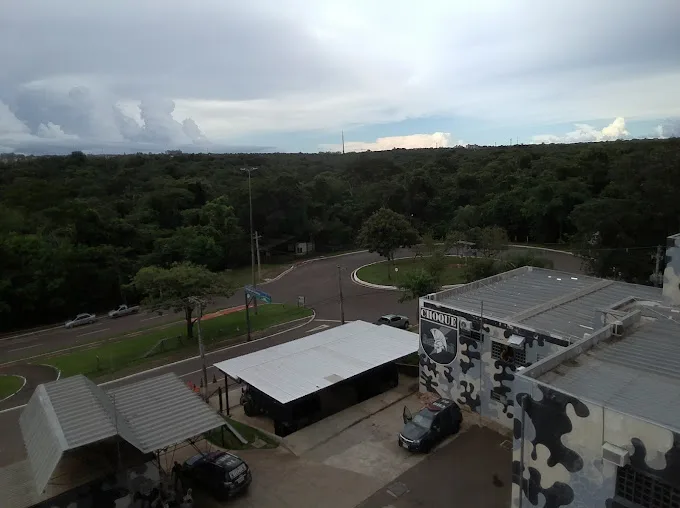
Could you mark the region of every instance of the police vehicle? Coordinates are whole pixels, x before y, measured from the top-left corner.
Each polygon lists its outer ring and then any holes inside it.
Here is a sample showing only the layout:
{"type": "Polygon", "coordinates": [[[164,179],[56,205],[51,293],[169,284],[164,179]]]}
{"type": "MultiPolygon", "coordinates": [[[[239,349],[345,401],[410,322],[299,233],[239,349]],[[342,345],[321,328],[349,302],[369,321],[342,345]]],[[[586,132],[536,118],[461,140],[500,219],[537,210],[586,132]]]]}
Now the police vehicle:
{"type": "Polygon", "coordinates": [[[462,420],[462,414],[460,409],[454,401],[444,398],[440,398],[413,415],[408,408],[404,407],[403,416],[404,426],[398,437],[399,446],[410,451],[427,453],[438,443],[450,435],[456,434],[460,428],[462,420]]]}

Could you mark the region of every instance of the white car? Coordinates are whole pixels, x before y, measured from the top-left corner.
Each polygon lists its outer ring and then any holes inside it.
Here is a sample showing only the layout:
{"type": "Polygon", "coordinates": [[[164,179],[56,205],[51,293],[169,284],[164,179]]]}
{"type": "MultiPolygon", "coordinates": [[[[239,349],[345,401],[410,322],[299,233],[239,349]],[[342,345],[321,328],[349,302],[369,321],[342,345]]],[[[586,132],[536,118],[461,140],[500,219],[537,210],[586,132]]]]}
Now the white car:
{"type": "Polygon", "coordinates": [[[77,315],[74,319],[66,322],[65,327],[66,329],[70,329],[74,327],[93,323],[97,320],[95,314],[83,313],[77,315]]]}

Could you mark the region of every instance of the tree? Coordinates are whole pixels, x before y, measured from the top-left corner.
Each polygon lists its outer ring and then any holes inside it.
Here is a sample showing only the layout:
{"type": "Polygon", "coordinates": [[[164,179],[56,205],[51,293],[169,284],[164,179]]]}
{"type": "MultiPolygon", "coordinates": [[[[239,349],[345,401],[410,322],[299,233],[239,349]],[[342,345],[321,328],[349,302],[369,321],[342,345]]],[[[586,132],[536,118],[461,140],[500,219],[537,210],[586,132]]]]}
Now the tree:
{"type": "Polygon", "coordinates": [[[435,293],[441,289],[439,281],[424,269],[410,272],[405,274],[398,286],[402,293],[399,301],[402,302],[417,299],[428,294],[435,293]]]}
{"type": "Polygon", "coordinates": [[[203,306],[215,296],[229,297],[234,292],[227,279],[221,274],[212,272],[203,266],[185,262],[175,264],[168,268],[153,266],[144,267],[137,272],[131,284],[140,293],[144,295],[143,304],[153,309],[172,309],[176,311],[184,311],[186,323],[187,337],[193,338],[193,313],[198,301],[203,306]]]}
{"type": "Polygon", "coordinates": [[[507,232],[503,229],[496,226],[490,227],[482,228],[479,234],[478,247],[486,257],[492,257],[496,255],[501,251],[507,248],[508,240],[507,232]]]}
{"type": "Polygon", "coordinates": [[[387,208],[381,208],[370,216],[366,221],[360,231],[358,238],[359,243],[370,251],[377,253],[388,261],[388,278],[391,279],[391,267],[395,252],[399,248],[412,247],[418,240],[418,234],[409,222],[407,218],[387,208]]]}

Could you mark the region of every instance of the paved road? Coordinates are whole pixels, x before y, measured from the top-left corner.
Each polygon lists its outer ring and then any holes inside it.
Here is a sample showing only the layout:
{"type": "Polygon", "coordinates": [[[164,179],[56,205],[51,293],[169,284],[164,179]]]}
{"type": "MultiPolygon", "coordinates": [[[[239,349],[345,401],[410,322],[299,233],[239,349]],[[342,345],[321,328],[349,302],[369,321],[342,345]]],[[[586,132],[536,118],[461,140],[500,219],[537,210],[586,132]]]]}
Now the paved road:
{"type": "MultiPolygon", "coordinates": [[[[278,332],[274,331],[269,335],[251,342],[232,346],[206,354],[208,366],[208,380],[212,381],[214,373],[223,386],[223,379],[212,365],[217,362],[283,343],[340,325],[338,322],[313,320],[309,322],[303,321],[296,325],[289,325],[278,332]],[[294,330],[289,328],[295,326],[294,330]]],[[[22,459],[25,455],[18,420],[23,406],[14,407],[4,404],[7,409],[0,409],[0,428],[2,432],[0,436],[0,467],[7,465],[22,459]]],[[[106,383],[102,386],[109,388],[172,372],[176,374],[184,381],[199,384],[201,376],[201,363],[200,358],[194,357],[106,383]]],[[[215,384],[209,387],[210,392],[216,389],[215,384]]],[[[25,399],[20,402],[25,403],[25,399]]]]}
{"type": "Polygon", "coordinates": [[[509,506],[511,494],[511,451],[500,446],[507,438],[486,428],[475,426],[446,445],[435,450],[425,459],[360,504],[356,508],[375,508],[466,507],[503,508],[509,506]]]}
{"type": "MultiPolygon", "coordinates": [[[[299,295],[305,297],[307,306],[316,310],[318,319],[340,319],[340,314],[337,265],[341,265],[341,270],[346,318],[372,321],[384,313],[404,313],[414,321],[418,305],[414,302],[398,303],[398,292],[371,289],[353,284],[350,279],[351,272],[362,265],[382,260],[378,255],[364,252],[308,262],[298,267],[280,279],[264,285],[262,289],[271,294],[275,302],[296,304],[299,295]]],[[[27,333],[6,337],[0,337],[0,364],[21,359],[33,359],[42,353],[91,343],[133,332],[145,327],[158,326],[182,320],[182,314],[171,313],[162,315],[143,313],[113,320],[105,318],[95,324],[68,330],[61,328],[27,333]]],[[[556,269],[580,274],[580,260],[570,255],[551,252],[540,253],[553,261],[556,269]]],[[[207,311],[243,305],[243,291],[238,292],[230,298],[216,300],[207,311]]],[[[408,249],[397,252],[397,257],[406,257],[413,254],[408,249]]],[[[518,252],[526,252],[526,249],[513,249],[518,252]]]]}

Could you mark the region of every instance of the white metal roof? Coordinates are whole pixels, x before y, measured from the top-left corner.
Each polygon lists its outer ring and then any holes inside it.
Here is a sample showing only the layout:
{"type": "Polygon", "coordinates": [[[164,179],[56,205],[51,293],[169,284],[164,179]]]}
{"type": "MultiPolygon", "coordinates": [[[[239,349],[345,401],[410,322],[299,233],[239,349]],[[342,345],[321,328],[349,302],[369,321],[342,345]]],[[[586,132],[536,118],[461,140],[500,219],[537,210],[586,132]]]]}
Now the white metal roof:
{"type": "Polygon", "coordinates": [[[355,321],[319,333],[214,364],[218,369],[235,379],[239,379],[258,389],[282,403],[287,403],[313,393],[336,383],[417,351],[419,343],[418,334],[384,325],[380,326],[361,321],[355,321]]]}
{"type": "Polygon", "coordinates": [[[116,436],[120,436],[143,453],[148,453],[188,439],[223,425],[224,420],[173,374],[169,373],[106,391],[82,375],[75,376],[39,385],[20,416],[20,426],[36,491],[43,492],[63,454],[67,451],[116,436]]]}

